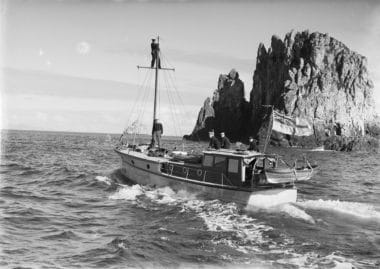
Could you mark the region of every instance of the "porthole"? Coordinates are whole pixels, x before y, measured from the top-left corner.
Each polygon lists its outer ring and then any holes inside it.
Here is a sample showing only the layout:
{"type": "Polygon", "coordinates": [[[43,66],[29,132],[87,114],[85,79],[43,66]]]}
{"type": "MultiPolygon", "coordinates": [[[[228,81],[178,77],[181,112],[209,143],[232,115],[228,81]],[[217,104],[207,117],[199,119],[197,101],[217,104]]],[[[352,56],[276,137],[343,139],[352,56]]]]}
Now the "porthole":
{"type": "Polygon", "coordinates": [[[146,165],[147,169],[150,169],[150,165],[148,164],[146,165]]]}

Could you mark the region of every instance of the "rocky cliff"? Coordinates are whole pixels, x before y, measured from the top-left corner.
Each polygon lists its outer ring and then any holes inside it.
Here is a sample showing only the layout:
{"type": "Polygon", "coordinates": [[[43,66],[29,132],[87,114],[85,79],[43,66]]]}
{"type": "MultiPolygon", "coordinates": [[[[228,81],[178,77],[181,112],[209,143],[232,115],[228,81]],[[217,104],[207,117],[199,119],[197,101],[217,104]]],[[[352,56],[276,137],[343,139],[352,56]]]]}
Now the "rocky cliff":
{"type": "MultiPolygon", "coordinates": [[[[271,45],[267,50],[262,43],[258,48],[256,66],[253,76],[253,85],[248,104],[241,93],[241,87],[228,85],[220,76],[219,85],[211,104],[215,112],[213,118],[213,126],[217,129],[229,126],[225,131],[234,140],[244,139],[249,135],[265,134],[268,110],[264,105],[273,105],[276,110],[282,111],[288,115],[306,118],[314,127],[314,136],[310,140],[317,144],[331,136],[360,137],[370,132],[377,121],[374,102],[372,95],[373,85],[368,75],[367,66],[367,60],[364,56],[352,51],[345,45],[327,34],[290,31],[283,40],[276,36],[272,36],[271,45]],[[233,125],[238,132],[229,133],[228,128],[233,125]]],[[[274,134],[274,138],[281,139],[278,135],[274,134]]],[[[295,144],[300,141],[292,138],[295,144]]],[[[238,85],[244,85],[239,79],[238,85]]],[[[198,132],[195,128],[192,136],[198,132]]]]}
{"type": "Polygon", "coordinates": [[[244,97],[244,84],[240,78],[238,73],[236,70],[232,69],[229,74],[221,74],[219,77],[217,87],[213,94],[212,99],[208,98],[205,101],[203,106],[200,110],[196,124],[192,133],[188,138],[195,140],[208,140],[208,131],[213,130],[217,133],[224,132],[233,140],[240,140],[243,135],[247,132],[247,127],[250,126],[246,124],[249,120],[249,107],[247,102],[244,97]]]}

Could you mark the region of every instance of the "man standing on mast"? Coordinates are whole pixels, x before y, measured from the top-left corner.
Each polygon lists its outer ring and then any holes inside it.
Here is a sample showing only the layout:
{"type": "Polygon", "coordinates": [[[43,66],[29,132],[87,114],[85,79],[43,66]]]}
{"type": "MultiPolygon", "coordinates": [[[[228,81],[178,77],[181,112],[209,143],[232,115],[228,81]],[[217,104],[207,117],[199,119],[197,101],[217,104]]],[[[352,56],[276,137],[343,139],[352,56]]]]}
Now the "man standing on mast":
{"type": "Polygon", "coordinates": [[[152,39],[151,46],[151,53],[152,57],[151,64],[151,68],[155,68],[154,67],[155,62],[157,62],[158,68],[161,68],[160,57],[160,51],[159,44],[155,42],[157,41],[154,39],[152,39]]]}

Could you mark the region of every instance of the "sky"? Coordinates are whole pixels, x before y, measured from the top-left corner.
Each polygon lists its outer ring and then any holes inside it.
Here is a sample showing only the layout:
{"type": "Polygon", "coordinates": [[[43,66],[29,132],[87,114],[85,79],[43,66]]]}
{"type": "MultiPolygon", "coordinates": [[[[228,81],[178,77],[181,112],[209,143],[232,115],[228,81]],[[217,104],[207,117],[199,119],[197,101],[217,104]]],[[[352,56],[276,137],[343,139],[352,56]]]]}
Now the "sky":
{"type": "Polygon", "coordinates": [[[235,67],[244,83],[247,98],[252,87],[252,77],[255,67],[258,44],[262,42],[268,47],[273,34],[283,38],[289,30],[301,31],[306,30],[326,33],[344,43],[351,49],[368,58],[368,69],[375,86],[374,95],[377,102],[376,109],[380,112],[380,2],[374,1],[198,1],[157,1],[43,0],[2,0],[1,5],[1,129],[16,129],[87,132],[119,133],[136,119],[140,119],[142,132],[149,132],[153,110],[153,73],[147,69],[136,69],[136,65],[150,65],[150,39],[159,35],[161,50],[164,58],[163,65],[175,68],[175,72],[161,72],[159,77],[160,95],[159,118],[163,122],[166,134],[182,136],[192,131],[200,108],[206,97],[211,96],[217,85],[219,74],[226,73],[235,67]]]}

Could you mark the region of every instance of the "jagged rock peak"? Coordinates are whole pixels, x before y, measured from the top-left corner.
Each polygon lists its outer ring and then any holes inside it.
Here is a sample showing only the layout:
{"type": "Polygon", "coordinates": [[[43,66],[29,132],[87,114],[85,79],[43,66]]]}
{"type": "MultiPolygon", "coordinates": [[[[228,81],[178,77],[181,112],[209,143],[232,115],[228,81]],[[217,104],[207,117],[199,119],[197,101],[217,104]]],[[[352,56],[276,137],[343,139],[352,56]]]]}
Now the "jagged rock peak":
{"type": "Polygon", "coordinates": [[[219,76],[217,87],[211,99],[206,100],[199,114],[195,128],[189,138],[196,139],[207,139],[207,132],[214,128],[216,133],[223,131],[233,140],[243,141],[249,136],[266,136],[269,116],[268,105],[272,106],[288,115],[307,119],[313,127],[315,134],[303,141],[273,133],[272,142],[276,139],[285,145],[289,142],[312,146],[330,143],[335,145],[339,141],[351,141],[350,146],[345,148],[355,148],[354,143],[368,144],[365,135],[376,140],[380,135],[380,124],[376,115],[373,94],[373,84],[369,77],[367,67],[367,58],[349,49],[346,45],[327,34],[305,31],[301,32],[291,31],[282,39],[277,36],[272,36],[270,45],[267,49],[262,42],[258,45],[256,67],[253,76],[253,83],[249,103],[244,98],[244,84],[240,79],[237,71],[233,70],[228,74],[223,74],[219,76]]]}
{"type": "Polygon", "coordinates": [[[207,132],[214,129],[216,133],[223,131],[232,139],[238,138],[241,134],[241,127],[246,116],[246,110],[247,102],[244,96],[244,84],[239,77],[239,73],[234,68],[227,74],[220,74],[216,88],[213,94],[212,101],[208,98],[206,100],[198,115],[198,119],[190,138],[195,139],[207,139],[207,132]]]}
{"type": "Polygon", "coordinates": [[[283,41],[276,36],[272,37],[270,46],[266,52],[264,46],[259,45],[257,64],[253,79],[253,87],[250,97],[252,105],[252,117],[255,118],[260,112],[258,108],[264,104],[270,104],[290,115],[305,117],[312,121],[316,129],[338,129],[341,134],[348,136],[364,134],[366,124],[370,122],[375,118],[374,101],[372,95],[373,85],[368,76],[367,67],[367,60],[364,56],[352,51],[344,44],[328,35],[317,32],[312,33],[308,31],[298,32],[292,31],[286,34],[283,41]]]}

